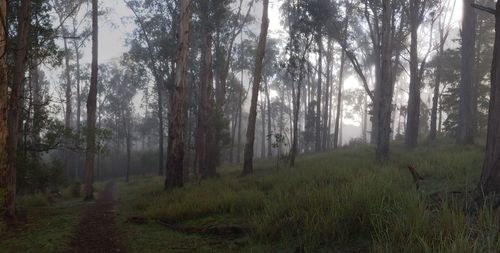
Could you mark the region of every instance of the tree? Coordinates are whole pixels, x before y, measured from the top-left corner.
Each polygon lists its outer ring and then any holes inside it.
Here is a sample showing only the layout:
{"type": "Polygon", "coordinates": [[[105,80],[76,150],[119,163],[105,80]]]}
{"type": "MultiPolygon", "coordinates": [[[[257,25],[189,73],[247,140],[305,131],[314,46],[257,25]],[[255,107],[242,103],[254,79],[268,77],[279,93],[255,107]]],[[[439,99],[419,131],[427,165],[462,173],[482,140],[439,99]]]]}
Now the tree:
{"type": "MultiPolygon", "coordinates": [[[[410,85],[406,131],[405,137],[406,145],[410,147],[415,147],[417,144],[419,131],[421,94],[421,84],[426,60],[428,53],[425,57],[421,65],[419,64],[418,33],[418,29],[424,20],[425,14],[431,4],[429,0],[411,0],[408,9],[410,36],[410,85]]],[[[429,40],[432,41],[432,36],[429,40]]],[[[431,28],[431,35],[432,33],[432,26],[431,28]]]]}
{"type": "Polygon", "coordinates": [[[380,90],[378,93],[380,98],[376,99],[379,109],[375,112],[378,113],[377,127],[376,158],[380,161],[385,161],[388,159],[389,151],[390,133],[391,131],[390,127],[392,106],[393,86],[393,76],[392,69],[393,65],[392,60],[392,45],[393,39],[391,31],[391,25],[392,9],[391,0],[383,0],[382,13],[382,23],[381,56],[381,69],[380,90]]]}
{"type": "MultiPolygon", "coordinates": [[[[0,210],[8,210],[7,213],[12,215],[15,211],[8,209],[13,207],[7,200],[7,190],[13,188],[8,185],[12,183],[10,173],[8,166],[7,152],[8,130],[7,118],[8,110],[8,68],[6,58],[7,60],[7,35],[8,33],[6,25],[1,25],[0,28],[0,210]]],[[[0,0],[0,24],[6,24],[7,18],[7,0],[0,0]]]]}
{"type": "Polygon", "coordinates": [[[474,140],[473,118],[474,108],[472,93],[473,94],[474,71],[475,53],[476,27],[476,22],[477,18],[475,9],[470,5],[475,1],[471,0],[463,0],[463,10],[462,29],[461,36],[462,40],[461,57],[461,78],[459,92],[459,111],[457,135],[457,142],[461,144],[472,144],[474,140]]]}
{"type": "Polygon", "coordinates": [[[6,212],[5,214],[9,221],[15,220],[16,172],[18,166],[17,151],[18,153],[19,130],[20,118],[22,107],[24,88],[25,66],[27,60],[28,50],[28,42],[31,13],[31,0],[22,0],[18,16],[17,39],[17,46],[15,56],[14,81],[9,101],[8,118],[8,140],[7,145],[8,165],[7,192],[5,197],[6,207],[6,212]]]}
{"type": "Polygon", "coordinates": [[[92,0],[92,53],[91,74],[90,87],[87,102],[87,144],[85,166],[85,199],[88,200],[93,199],[94,162],[96,151],[96,118],[97,96],[98,70],[98,0],[92,0]]]}
{"type": "MultiPolygon", "coordinates": [[[[246,14],[242,17],[242,12],[243,0],[240,0],[239,2],[237,14],[228,20],[218,20],[214,22],[217,26],[217,36],[215,64],[219,66],[215,68],[218,80],[216,84],[215,94],[216,98],[214,112],[213,116],[215,121],[224,122],[224,107],[226,103],[226,98],[227,84],[232,58],[234,43],[239,34],[241,34],[245,25],[250,21],[250,13],[256,0],[250,0],[246,14]],[[229,30],[223,35],[220,28],[229,30]],[[229,27],[223,27],[223,22],[229,23],[229,27]],[[220,40],[224,38],[226,42],[223,47],[224,42],[220,40]],[[232,21],[234,18],[239,21],[236,22],[232,21]],[[225,49],[226,55],[222,54],[225,49]]],[[[222,140],[222,129],[226,127],[225,125],[218,127],[214,127],[214,145],[217,145],[210,149],[215,149],[215,154],[216,163],[210,165],[209,171],[213,171],[215,174],[216,167],[220,163],[222,147],[221,138],[222,140]]],[[[229,8],[227,1],[213,1],[220,6],[215,6],[219,11],[216,15],[220,15],[229,8]]]]}
{"type": "Polygon", "coordinates": [[[263,0],[263,12],[262,17],[261,30],[259,38],[259,42],[255,59],[255,68],[253,78],[252,93],[249,118],[246,137],[247,137],[244,154],[243,175],[247,175],[253,173],[253,157],[255,137],[255,129],[257,113],[257,104],[260,87],[262,76],[262,66],[266,50],[268,28],[269,26],[268,10],[269,4],[269,0],[263,0]]]}
{"type": "MultiPolygon", "coordinates": [[[[345,54],[345,50],[342,50],[340,61],[339,78],[338,93],[337,102],[336,115],[334,135],[333,144],[334,149],[336,149],[339,143],[339,135],[341,114],[342,102],[342,93],[344,78],[345,58],[346,58],[345,54]]],[[[343,33],[339,36],[342,36],[341,40],[346,42],[347,38],[347,32],[349,20],[350,11],[350,7],[346,5],[346,15],[343,22],[343,33]]]]}
{"type": "Polygon", "coordinates": [[[480,190],[485,193],[496,192],[500,191],[500,129],[500,66],[499,62],[500,56],[500,1],[497,1],[495,15],[495,35],[493,61],[491,71],[490,108],[489,106],[488,127],[486,150],[483,168],[480,183],[480,190]]]}
{"type": "Polygon", "coordinates": [[[167,189],[183,186],[184,154],[184,135],[186,98],[187,94],[186,90],[187,78],[187,71],[189,44],[189,36],[190,18],[191,14],[190,9],[190,0],[181,0],[181,13],[179,33],[179,51],[178,53],[174,96],[172,116],[170,123],[168,141],[167,161],[165,187],[167,189]]]}
{"type": "MultiPolygon", "coordinates": [[[[438,107],[440,99],[441,94],[440,89],[442,80],[442,64],[445,63],[441,60],[444,54],[444,47],[449,35],[450,30],[451,30],[450,26],[452,19],[452,13],[454,12],[456,1],[454,1],[452,9],[450,13],[447,12],[445,16],[441,13],[439,16],[438,27],[439,36],[437,50],[437,54],[434,60],[436,62],[435,67],[435,80],[434,84],[433,93],[431,115],[430,131],[429,136],[429,140],[435,140],[437,135],[438,113],[438,107]]],[[[444,3],[442,1],[439,12],[444,12],[446,7],[449,5],[449,0],[444,3]]]]}
{"type": "Polygon", "coordinates": [[[165,113],[165,104],[168,104],[167,108],[169,109],[172,101],[166,102],[172,96],[175,79],[175,72],[176,42],[178,11],[177,1],[157,2],[146,2],[133,0],[135,1],[126,1],[126,4],[133,13],[135,17],[135,21],[138,27],[134,32],[131,44],[130,54],[136,62],[142,62],[150,70],[155,82],[155,90],[157,94],[157,102],[158,134],[159,138],[158,145],[158,174],[162,176],[165,167],[164,158],[164,131],[165,125],[164,121],[165,113]],[[163,31],[169,30],[168,34],[163,31]]]}
{"type": "MultiPolygon", "coordinates": [[[[65,93],[65,116],[64,120],[65,124],[65,131],[70,133],[71,129],[72,103],[72,84],[71,80],[70,59],[71,53],[68,44],[69,35],[68,31],[64,25],[65,20],[71,13],[75,8],[73,5],[77,5],[81,3],[74,3],[71,1],[66,1],[62,2],[55,0],[54,4],[57,14],[59,22],[62,27],[61,31],[62,31],[61,35],[63,39],[64,53],[64,61],[65,93]]],[[[66,180],[69,180],[69,163],[71,151],[67,148],[65,155],[65,167],[64,171],[66,180]]],[[[69,146],[70,138],[69,140],[69,136],[66,141],[66,145],[69,146]]]]}

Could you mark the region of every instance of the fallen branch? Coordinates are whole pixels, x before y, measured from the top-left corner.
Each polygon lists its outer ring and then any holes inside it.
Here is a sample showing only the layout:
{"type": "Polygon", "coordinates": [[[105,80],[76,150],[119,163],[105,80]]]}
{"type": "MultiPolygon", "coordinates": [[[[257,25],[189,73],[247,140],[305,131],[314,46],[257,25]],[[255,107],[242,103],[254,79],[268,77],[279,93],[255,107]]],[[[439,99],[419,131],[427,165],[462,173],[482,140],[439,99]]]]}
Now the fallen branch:
{"type": "Polygon", "coordinates": [[[233,225],[210,225],[203,227],[184,227],[177,225],[165,222],[161,220],[155,220],[160,224],[170,229],[174,230],[178,232],[189,234],[202,234],[206,235],[227,236],[238,236],[244,234],[246,229],[244,227],[233,225]]]}
{"type": "Polygon", "coordinates": [[[414,182],[416,186],[417,191],[418,190],[420,185],[420,181],[424,180],[424,178],[418,174],[418,173],[414,167],[410,165],[408,168],[413,178],[414,182]]]}

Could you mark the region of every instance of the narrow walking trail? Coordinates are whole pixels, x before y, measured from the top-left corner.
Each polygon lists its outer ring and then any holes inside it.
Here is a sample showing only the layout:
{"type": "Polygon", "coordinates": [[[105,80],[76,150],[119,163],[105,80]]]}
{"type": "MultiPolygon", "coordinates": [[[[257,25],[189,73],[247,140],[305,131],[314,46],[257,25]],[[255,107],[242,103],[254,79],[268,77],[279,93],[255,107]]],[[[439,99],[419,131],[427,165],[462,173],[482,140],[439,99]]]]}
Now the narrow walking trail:
{"type": "Polygon", "coordinates": [[[120,248],[118,237],[115,228],[115,221],[114,223],[115,213],[114,209],[115,205],[115,201],[113,195],[113,182],[106,183],[106,185],[104,190],[93,204],[89,206],[75,230],[70,246],[69,252],[88,253],[98,253],[125,252],[120,248]]]}

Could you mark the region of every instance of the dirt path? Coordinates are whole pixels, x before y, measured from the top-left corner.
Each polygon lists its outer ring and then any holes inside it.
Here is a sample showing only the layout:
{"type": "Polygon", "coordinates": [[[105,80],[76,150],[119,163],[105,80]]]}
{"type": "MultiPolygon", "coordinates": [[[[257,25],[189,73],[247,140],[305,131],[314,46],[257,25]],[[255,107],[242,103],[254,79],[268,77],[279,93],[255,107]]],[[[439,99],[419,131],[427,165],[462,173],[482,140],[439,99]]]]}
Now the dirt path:
{"type": "Polygon", "coordinates": [[[88,253],[99,253],[124,252],[119,245],[119,242],[117,234],[115,230],[115,221],[114,223],[115,213],[114,209],[115,205],[115,201],[113,197],[113,181],[106,184],[104,191],[100,194],[98,199],[89,207],[83,216],[74,233],[69,252],[88,253]]]}

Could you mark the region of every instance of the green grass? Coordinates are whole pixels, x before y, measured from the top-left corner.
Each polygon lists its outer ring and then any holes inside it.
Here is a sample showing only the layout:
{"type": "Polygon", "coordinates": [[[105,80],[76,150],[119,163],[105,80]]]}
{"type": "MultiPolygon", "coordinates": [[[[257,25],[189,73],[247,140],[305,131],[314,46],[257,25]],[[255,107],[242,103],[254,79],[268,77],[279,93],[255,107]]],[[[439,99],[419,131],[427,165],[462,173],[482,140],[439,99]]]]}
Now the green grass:
{"type": "Polygon", "coordinates": [[[303,156],[298,159],[297,168],[276,170],[272,160],[257,162],[255,175],[243,178],[237,177],[240,167],[230,166],[221,169],[221,178],[188,185],[182,189],[167,192],[162,189],[164,179],[156,177],[136,177],[128,184],[122,183],[118,185],[121,203],[119,210],[121,218],[117,225],[123,233],[125,246],[129,252],[241,252],[293,252],[298,249],[308,252],[491,252],[500,247],[500,240],[496,224],[500,224],[500,213],[486,206],[474,217],[468,217],[463,211],[468,199],[467,194],[450,195],[445,193],[453,191],[467,192],[475,187],[479,179],[483,155],[480,146],[457,147],[450,144],[425,145],[409,152],[399,145],[392,148],[391,162],[379,166],[374,160],[374,153],[372,147],[361,147],[344,149],[331,153],[303,156]],[[233,226],[242,228],[247,232],[241,236],[224,237],[198,233],[192,234],[175,231],[159,224],[163,222],[186,228],[203,228],[212,226],[233,226]],[[416,190],[411,176],[407,169],[407,165],[413,165],[425,178],[420,189],[416,190]],[[148,221],[144,224],[126,223],[126,217],[132,216],[144,217],[148,221]]]}
{"type": "MultiPolygon", "coordinates": [[[[19,225],[15,228],[7,229],[5,225],[0,220],[0,252],[12,253],[23,252],[31,252],[35,253],[44,252],[67,252],[70,241],[75,228],[79,221],[82,214],[92,202],[83,202],[81,198],[75,198],[71,196],[71,189],[62,189],[62,198],[56,198],[50,201],[44,194],[22,195],[17,198],[17,208],[19,211],[19,225]]],[[[102,189],[102,183],[99,183],[97,189],[102,189]]]]}

